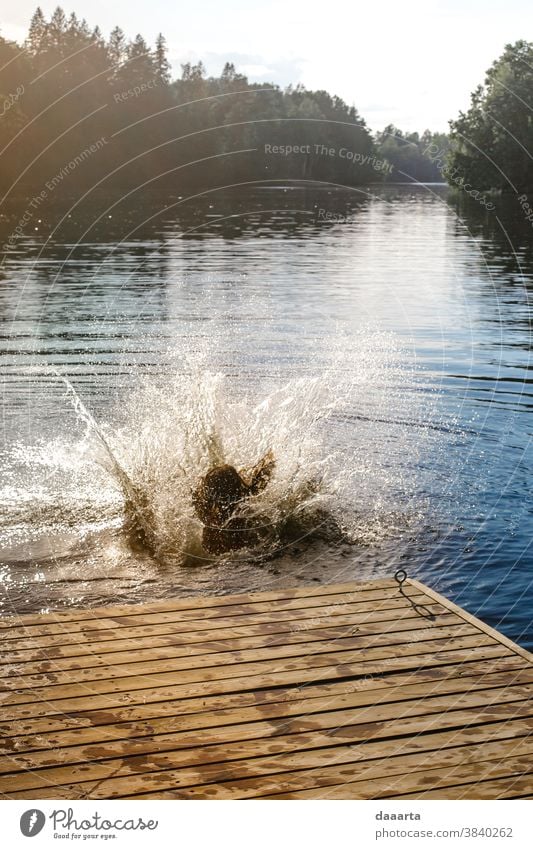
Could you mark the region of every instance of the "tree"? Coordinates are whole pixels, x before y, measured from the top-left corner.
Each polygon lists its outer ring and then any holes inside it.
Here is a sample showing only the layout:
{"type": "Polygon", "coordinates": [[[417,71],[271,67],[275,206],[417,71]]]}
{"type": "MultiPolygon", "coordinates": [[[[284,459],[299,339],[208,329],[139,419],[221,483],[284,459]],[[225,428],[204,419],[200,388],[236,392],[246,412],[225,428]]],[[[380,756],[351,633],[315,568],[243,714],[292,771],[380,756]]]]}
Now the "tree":
{"type": "MultiPolygon", "coordinates": [[[[7,141],[13,138],[19,130],[23,127],[27,120],[24,109],[24,95],[29,87],[32,76],[27,54],[19,49],[15,43],[6,40],[0,35],[0,149],[2,149],[7,141]]],[[[3,158],[0,162],[4,165],[3,158]]]]}
{"type": "Polygon", "coordinates": [[[154,56],[157,78],[167,86],[170,82],[170,64],[167,58],[167,52],[166,41],[162,33],[159,33],[156,40],[156,46],[154,56]]]}
{"type": "Polygon", "coordinates": [[[191,63],[186,63],[181,65],[182,71],[182,81],[189,82],[196,82],[205,78],[205,67],[201,61],[195,65],[191,65],[191,63]]]}
{"type": "Polygon", "coordinates": [[[116,26],[111,32],[108,44],[108,53],[111,64],[117,69],[122,65],[126,58],[126,38],[124,33],[120,27],[116,26]]]}
{"type": "Polygon", "coordinates": [[[41,8],[38,6],[31,20],[27,37],[25,43],[26,49],[34,55],[38,54],[43,48],[47,32],[47,25],[41,8]]]}
{"type": "Polygon", "coordinates": [[[97,25],[93,30],[91,34],[91,41],[100,47],[104,47],[105,43],[100,29],[97,25]]]}
{"type": "Polygon", "coordinates": [[[433,133],[428,130],[424,131],[420,137],[417,132],[405,133],[390,123],[383,131],[376,134],[376,139],[380,159],[384,159],[393,166],[391,171],[385,174],[386,180],[396,182],[445,182],[445,176],[442,172],[443,158],[448,145],[448,139],[445,134],[433,133]],[[433,155],[438,151],[439,157],[433,155]]]}
{"type": "Polygon", "coordinates": [[[221,78],[223,82],[232,82],[237,75],[234,63],[226,62],[223,69],[222,73],[221,78]]]}
{"type": "Polygon", "coordinates": [[[484,86],[480,86],[472,93],[470,109],[451,122],[451,149],[449,161],[454,183],[464,180],[477,190],[495,189],[504,190],[520,189],[533,186],[533,163],[529,152],[533,150],[533,43],[521,40],[506,46],[503,54],[487,71],[484,86]]]}
{"type": "Polygon", "coordinates": [[[137,34],[134,40],[130,42],[127,48],[128,61],[133,61],[142,58],[147,58],[151,55],[147,44],[141,34],[137,34]]]}
{"type": "Polygon", "coordinates": [[[221,92],[241,91],[246,89],[249,87],[247,77],[236,70],[234,63],[226,62],[223,69],[220,79],[220,88],[221,92]]]}
{"type": "MultiPolygon", "coordinates": [[[[99,29],[58,7],[47,22],[40,7],[33,14],[24,51],[0,38],[0,91],[6,101],[0,127],[0,148],[5,148],[1,161],[0,184],[5,192],[13,185],[22,196],[31,196],[97,140],[105,139],[97,153],[91,153],[61,181],[61,189],[50,194],[53,202],[97,184],[103,196],[125,193],[143,183],[166,193],[182,194],[182,190],[265,179],[301,179],[352,185],[381,181],[384,176],[371,164],[377,153],[376,143],[354,106],[323,90],[311,91],[300,85],[283,90],[271,83],[252,83],[229,61],[218,76],[208,76],[202,61],[183,64],[181,78],[171,83],[166,41],[160,33],[152,50],[140,33],[129,43],[120,27],[114,27],[106,44],[99,29]],[[266,148],[286,144],[295,155],[271,156],[266,148]]],[[[418,150],[423,140],[394,131],[394,140],[410,150],[418,150]]]]}
{"type": "Polygon", "coordinates": [[[63,9],[59,6],[57,6],[53,14],[47,29],[51,47],[61,51],[64,47],[65,40],[64,36],[68,28],[67,20],[63,9]]]}
{"type": "Polygon", "coordinates": [[[127,45],[127,67],[124,69],[132,84],[141,84],[153,78],[156,73],[155,63],[153,55],[142,35],[137,34],[134,40],[127,45]]]}

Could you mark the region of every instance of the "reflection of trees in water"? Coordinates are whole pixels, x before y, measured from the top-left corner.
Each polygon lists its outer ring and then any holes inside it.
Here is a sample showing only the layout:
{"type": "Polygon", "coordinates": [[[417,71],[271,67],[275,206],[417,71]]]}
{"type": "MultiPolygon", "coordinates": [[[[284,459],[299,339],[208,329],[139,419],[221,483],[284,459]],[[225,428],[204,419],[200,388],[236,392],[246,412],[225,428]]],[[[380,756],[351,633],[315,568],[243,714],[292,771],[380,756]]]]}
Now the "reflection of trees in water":
{"type": "MultiPolygon", "coordinates": [[[[183,197],[153,196],[146,198],[140,190],[127,198],[114,200],[111,212],[107,212],[110,202],[102,209],[89,198],[69,214],[62,208],[48,210],[48,217],[39,221],[37,232],[31,233],[39,242],[30,242],[22,236],[26,256],[40,252],[42,242],[51,239],[46,246],[46,256],[63,255],[63,248],[55,246],[55,242],[103,244],[116,243],[118,252],[124,240],[140,256],[144,250],[151,254],[157,246],[139,245],[142,241],[163,244],[169,235],[185,239],[200,239],[216,235],[226,238],[235,238],[252,233],[266,238],[276,232],[297,233],[304,227],[324,226],[317,213],[322,208],[347,219],[368,204],[373,192],[372,188],[338,189],[334,183],[285,181],[281,189],[277,180],[239,184],[228,189],[213,189],[183,197]]],[[[20,214],[19,203],[4,204],[4,215],[0,217],[0,246],[5,246],[20,214]]],[[[18,246],[16,241],[13,248],[5,250],[6,255],[15,255],[18,246]]]]}
{"type": "Polygon", "coordinates": [[[505,352],[505,358],[508,363],[524,356],[520,351],[531,351],[531,301],[533,286],[533,233],[530,222],[526,222],[514,195],[495,199],[495,211],[485,211],[474,201],[467,201],[463,195],[454,193],[449,200],[457,215],[453,227],[455,237],[464,240],[467,233],[469,241],[477,240],[478,261],[472,257],[472,277],[468,285],[475,285],[478,297],[483,300],[484,306],[481,316],[482,324],[498,326],[505,352]]]}
{"type": "Polygon", "coordinates": [[[533,226],[526,218],[515,196],[505,196],[494,199],[495,211],[485,211],[477,203],[466,198],[463,193],[455,192],[449,196],[449,202],[457,214],[456,233],[464,236],[465,225],[471,237],[480,239],[479,246],[488,266],[493,267],[496,263],[503,273],[494,275],[494,285],[531,287],[533,278],[533,226]]]}

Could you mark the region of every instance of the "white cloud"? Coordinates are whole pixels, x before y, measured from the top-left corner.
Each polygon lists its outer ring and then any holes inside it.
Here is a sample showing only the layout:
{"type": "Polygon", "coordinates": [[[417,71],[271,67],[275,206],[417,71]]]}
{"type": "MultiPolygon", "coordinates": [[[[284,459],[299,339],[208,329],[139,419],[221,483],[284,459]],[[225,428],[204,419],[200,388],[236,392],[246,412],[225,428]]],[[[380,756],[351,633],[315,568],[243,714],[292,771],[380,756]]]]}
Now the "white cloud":
{"type": "Polygon", "coordinates": [[[258,64],[245,64],[240,66],[238,70],[249,77],[263,77],[272,76],[274,73],[273,69],[270,66],[258,64]]]}

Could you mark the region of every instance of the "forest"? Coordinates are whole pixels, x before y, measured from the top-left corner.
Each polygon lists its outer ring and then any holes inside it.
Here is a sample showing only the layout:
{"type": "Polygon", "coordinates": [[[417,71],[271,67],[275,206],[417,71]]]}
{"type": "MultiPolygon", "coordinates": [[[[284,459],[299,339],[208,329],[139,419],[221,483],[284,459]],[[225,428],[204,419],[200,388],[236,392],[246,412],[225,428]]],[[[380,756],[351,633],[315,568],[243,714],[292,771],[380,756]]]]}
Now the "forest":
{"type": "Polygon", "coordinates": [[[506,45],[504,52],[493,64],[486,74],[484,85],[478,86],[471,96],[470,109],[450,123],[450,139],[449,166],[455,173],[454,182],[467,180],[478,190],[496,190],[502,192],[518,191],[531,188],[533,184],[533,44],[520,39],[514,44],[506,45]]]}
{"type": "Polygon", "coordinates": [[[375,137],[355,108],[326,91],[251,82],[228,62],[218,77],[208,76],[202,62],[182,64],[180,78],[172,80],[164,35],[151,47],[140,34],[130,41],[118,26],[107,36],[58,6],[48,21],[39,7],[34,14],[23,46],[0,37],[0,190],[4,199],[46,194],[49,203],[85,192],[109,194],[133,191],[174,196],[218,186],[280,180],[320,181],[349,186],[387,181],[443,181],[436,167],[422,151],[435,137],[429,132],[408,135],[391,126],[375,137]],[[282,148],[288,155],[271,153],[282,148]]]}

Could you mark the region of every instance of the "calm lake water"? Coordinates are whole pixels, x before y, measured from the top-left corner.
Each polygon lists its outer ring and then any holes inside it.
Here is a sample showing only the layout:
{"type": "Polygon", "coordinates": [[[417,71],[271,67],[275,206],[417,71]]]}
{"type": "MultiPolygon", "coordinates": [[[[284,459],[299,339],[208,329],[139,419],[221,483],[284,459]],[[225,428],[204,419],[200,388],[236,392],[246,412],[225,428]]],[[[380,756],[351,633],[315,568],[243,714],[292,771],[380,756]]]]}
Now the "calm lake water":
{"type": "Polygon", "coordinates": [[[145,224],[134,228],[117,212],[97,223],[69,219],[53,233],[44,222],[4,257],[0,290],[2,411],[0,532],[0,607],[4,614],[203,593],[219,593],[390,576],[401,567],[521,643],[532,648],[533,510],[531,496],[531,309],[533,232],[510,202],[493,213],[457,207],[440,185],[351,190],[270,187],[231,194],[215,192],[202,198],[147,210],[145,224]],[[213,444],[224,459],[240,467],[252,464],[270,447],[276,456],[276,473],[257,509],[271,530],[268,546],[212,560],[200,549],[201,527],[191,507],[191,488],[209,465],[213,444]],[[161,545],[156,556],[132,544],[124,530],[122,471],[135,488],[161,545]],[[296,521],[287,535],[287,516],[296,521]]]}

